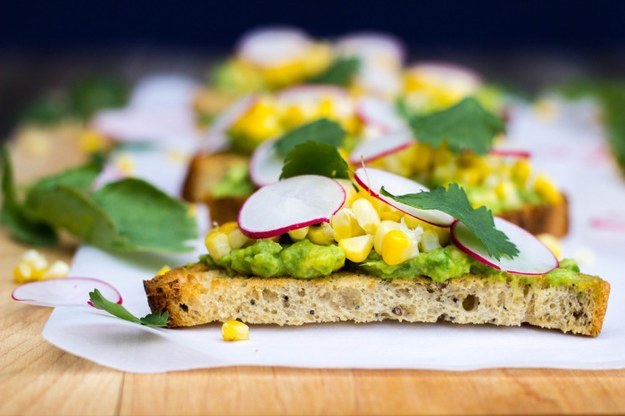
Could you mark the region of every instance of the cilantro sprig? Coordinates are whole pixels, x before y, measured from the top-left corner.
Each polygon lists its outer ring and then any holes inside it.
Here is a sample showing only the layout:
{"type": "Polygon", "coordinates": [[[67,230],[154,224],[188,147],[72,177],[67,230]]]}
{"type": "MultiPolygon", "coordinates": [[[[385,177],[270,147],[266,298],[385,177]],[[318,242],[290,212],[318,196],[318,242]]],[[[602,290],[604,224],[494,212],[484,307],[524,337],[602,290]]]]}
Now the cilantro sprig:
{"type": "Polygon", "coordinates": [[[121,305],[108,300],[104,297],[98,289],[95,289],[89,294],[91,305],[97,309],[103,310],[118,318],[131,322],[147,326],[164,327],[168,324],[169,313],[166,311],[152,313],[140,318],[134,315],[121,305]]]}
{"type": "Polygon", "coordinates": [[[359,71],[361,64],[360,60],[356,57],[338,57],[324,72],[312,78],[307,82],[311,83],[344,86],[348,86],[359,71]]]}
{"type": "Polygon", "coordinates": [[[505,131],[505,124],[501,118],[483,108],[475,98],[468,97],[448,109],[430,114],[410,116],[408,121],[417,141],[427,143],[435,147],[445,144],[454,152],[459,152],[465,150],[470,150],[478,154],[486,154],[492,147],[495,136],[505,131]]]}
{"type": "Polygon", "coordinates": [[[383,195],[390,197],[397,201],[419,209],[430,210],[436,209],[444,212],[454,217],[467,226],[467,227],[484,246],[489,254],[498,260],[503,256],[512,258],[518,255],[519,251],[515,244],[511,242],[505,234],[495,228],[492,212],[483,206],[476,209],[472,207],[463,189],[456,184],[450,184],[448,188],[438,187],[429,192],[401,195],[392,195],[383,188],[381,191],[383,195]]]}
{"type": "Polygon", "coordinates": [[[188,209],[184,203],[169,196],[145,181],[132,177],[108,184],[93,192],[91,188],[100,171],[100,166],[89,164],[41,179],[29,188],[23,202],[18,201],[9,154],[5,146],[0,151],[2,162],[2,187],[3,199],[0,221],[11,233],[18,240],[31,245],[52,245],[58,242],[56,230],[63,229],[85,242],[109,251],[140,251],[179,252],[191,250],[188,242],[196,237],[196,224],[194,219],[188,215],[188,209]],[[177,224],[173,228],[167,224],[177,224]]]}
{"type": "Polygon", "coordinates": [[[295,147],[288,155],[285,160],[280,179],[284,179],[296,176],[305,175],[319,175],[332,178],[345,179],[349,179],[349,166],[339,153],[337,148],[327,144],[315,142],[306,142],[295,147]]]}
{"type": "Polygon", "coordinates": [[[276,141],[275,146],[279,155],[286,157],[296,146],[308,142],[315,142],[327,144],[336,147],[340,147],[346,135],[346,131],[338,123],[325,118],[321,118],[293,129],[282,136],[276,141]]]}

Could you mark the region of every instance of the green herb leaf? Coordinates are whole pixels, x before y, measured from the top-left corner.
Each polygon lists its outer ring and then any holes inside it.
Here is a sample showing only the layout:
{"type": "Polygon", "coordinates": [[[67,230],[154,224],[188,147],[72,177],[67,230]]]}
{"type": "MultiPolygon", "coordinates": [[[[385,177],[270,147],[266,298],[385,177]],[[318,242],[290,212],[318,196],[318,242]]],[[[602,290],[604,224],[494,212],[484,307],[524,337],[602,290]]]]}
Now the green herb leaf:
{"type": "Polygon", "coordinates": [[[93,289],[95,290],[89,293],[91,303],[96,308],[107,312],[114,316],[127,321],[140,324],[142,325],[162,327],[167,326],[169,315],[167,311],[156,313],[151,313],[141,318],[136,317],[121,305],[110,301],[105,298],[98,289],[93,289]]]}
{"type": "Polygon", "coordinates": [[[11,231],[13,237],[19,241],[30,245],[43,246],[53,245],[57,243],[58,239],[55,230],[47,224],[34,219],[17,200],[17,194],[15,188],[11,163],[9,152],[7,146],[0,146],[0,160],[2,164],[2,181],[1,185],[3,198],[0,213],[0,223],[6,227],[11,231]]]}
{"type": "Polygon", "coordinates": [[[409,120],[410,125],[415,136],[419,142],[428,143],[435,147],[445,144],[454,152],[459,152],[465,150],[471,150],[478,154],[486,154],[492,147],[494,137],[505,130],[505,124],[501,118],[485,110],[474,97],[464,99],[459,103],[445,110],[428,115],[414,116],[409,120]]]}
{"type": "Polygon", "coordinates": [[[47,188],[53,188],[59,186],[66,186],[84,192],[88,192],[101,170],[101,165],[95,162],[91,162],[79,167],[66,170],[62,172],[48,176],[34,183],[31,187],[31,192],[35,192],[40,189],[47,188]]]}
{"type": "Polygon", "coordinates": [[[129,89],[122,80],[116,77],[106,76],[93,76],[82,80],[71,90],[70,95],[72,112],[84,120],[86,120],[99,110],[106,108],[122,107],[126,104],[129,93],[129,89]]]}
{"type": "Polygon", "coordinates": [[[475,209],[471,206],[464,190],[454,183],[446,188],[438,187],[429,192],[424,192],[397,196],[388,193],[383,187],[381,193],[397,201],[419,209],[431,210],[436,209],[447,213],[465,224],[484,245],[489,254],[499,260],[502,256],[515,257],[520,252],[504,233],[495,228],[492,212],[483,206],[475,209]]]}
{"type": "Polygon", "coordinates": [[[346,134],[345,130],[337,123],[326,118],[322,118],[301,126],[285,134],[275,142],[275,146],[279,155],[286,156],[297,146],[303,143],[312,142],[324,143],[336,147],[340,147],[346,134]]]}
{"type": "Polygon", "coordinates": [[[150,184],[140,179],[128,178],[123,180],[106,185],[94,193],[92,197],[95,204],[106,213],[115,225],[120,235],[129,242],[129,246],[121,245],[115,248],[119,250],[137,250],[179,252],[188,251],[193,248],[188,245],[188,241],[196,238],[196,223],[194,218],[188,214],[188,207],[182,202],[172,198],[150,184]]]}
{"type": "Polygon", "coordinates": [[[359,71],[360,67],[360,60],[356,57],[338,57],[324,72],[310,79],[308,82],[316,84],[325,84],[343,86],[348,86],[359,71]]]}
{"type": "Polygon", "coordinates": [[[301,175],[311,174],[324,176],[332,178],[349,178],[349,166],[339,153],[337,147],[325,143],[309,142],[297,145],[287,156],[281,174],[280,179],[284,179],[301,175]]]}

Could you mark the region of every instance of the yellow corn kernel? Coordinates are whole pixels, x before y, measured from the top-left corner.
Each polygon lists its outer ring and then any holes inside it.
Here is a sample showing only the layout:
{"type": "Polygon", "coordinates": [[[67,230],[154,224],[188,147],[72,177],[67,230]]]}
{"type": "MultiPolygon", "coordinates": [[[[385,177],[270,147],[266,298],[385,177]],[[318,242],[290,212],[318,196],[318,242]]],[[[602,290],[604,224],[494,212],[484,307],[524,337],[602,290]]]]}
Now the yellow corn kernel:
{"type": "Polygon", "coordinates": [[[234,320],[227,320],[222,326],[222,337],[224,341],[234,341],[249,340],[250,336],[249,331],[249,327],[245,324],[241,322],[234,320]]]}
{"type": "Polygon", "coordinates": [[[385,220],[390,221],[399,222],[403,216],[403,213],[400,211],[391,207],[389,207],[389,209],[380,213],[380,217],[383,221],[385,220]]]}
{"type": "Polygon", "coordinates": [[[319,103],[317,110],[317,113],[319,117],[332,117],[335,113],[335,107],[333,102],[331,98],[329,97],[325,97],[320,100],[319,103]]]}
{"type": "Polygon", "coordinates": [[[290,61],[275,67],[263,68],[261,72],[264,81],[273,88],[277,88],[298,83],[306,77],[306,69],[303,61],[297,60],[290,61]]]}
{"type": "Polygon", "coordinates": [[[399,230],[401,227],[400,223],[392,221],[388,221],[384,220],[386,221],[382,221],[378,227],[374,236],[374,249],[378,254],[382,255],[383,241],[386,234],[392,230],[399,230]]]}
{"type": "Polygon", "coordinates": [[[231,249],[238,249],[242,247],[250,241],[250,238],[245,235],[238,227],[232,229],[228,235],[229,242],[231,249]]]}
{"type": "Polygon", "coordinates": [[[14,281],[17,283],[23,283],[36,280],[41,280],[45,271],[48,267],[48,263],[44,256],[35,250],[28,250],[22,257],[18,265],[14,268],[13,273],[14,281]]]}
{"type": "Polygon", "coordinates": [[[89,154],[94,153],[101,151],[107,150],[110,146],[111,142],[103,135],[97,131],[92,129],[86,129],[79,135],[78,142],[80,150],[84,152],[89,154]]]}
{"type": "Polygon", "coordinates": [[[45,269],[41,277],[42,280],[46,279],[50,279],[63,278],[69,276],[69,268],[68,264],[62,261],[55,261],[54,263],[45,269]]]}
{"type": "Polygon", "coordinates": [[[513,184],[509,181],[500,181],[495,188],[495,193],[500,200],[508,201],[513,198],[516,192],[516,189],[513,184]]]}
{"type": "Polygon", "coordinates": [[[431,165],[434,154],[433,148],[429,145],[425,144],[416,144],[414,154],[414,170],[419,173],[427,171],[431,165]]]}
{"type": "Polygon", "coordinates": [[[520,187],[525,187],[529,178],[531,174],[531,166],[528,160],[524,159],[518,159],[513,165],[511,171],[512,178],[520,187]]]}
{"type": "Polygon", "coordinates": [[[429,230],[425,230],[421,236],[420,247],[423,252],[429,252],[433,250],[441,247],[439,239],[439,235],[435,231],[429,230]]]}
{"type": "Polygon", "coordinates": [[[359,192],[354,186],[350,180],[344,179],[337,179],[337,181],[342,187],[345,192],[346,197],[345,200],[344,207],[350,207],[354,199],[358,196],[359,192]]]}
{"type": "Polygon", "coordinates": [[[360,263],[366,259],[371,251],[373,246],[373,237],[370,235],[363,235],[355,237],[346,238],[339,241],[339,246],[344,252],[347,259],[356,263],[360,263]]]}
{"type": "Polygon", "coordinates": [[[309,227],[307,226],[295,230],[289,231],[288,234],[292,240],[297,241],[299,241],[305,239],[309,231],[309,227]]]}
{"type": "Polygon", "coordinates": [[[284,124],[287,128],[294,128],[302,124],[306,121],[307,117],[302,108],[296,105],[290,105],[286,107],[282,116],[282,120],[284,124]]]}
{"type": "Polygon", "coordinates": [[[433,150],[433,157],[434,165],[439,166],[446,164],[452,159],[452,154],[446,146],[441,146],[433,150]]]}
{"type": "Polygon", "coordinates": [[[228,234],[234,230],[238,228],[238,223],[234,221],[230,221],[221,225],[214,229],[214,231],[219,232],[224,232],[222,233],[228,234]]]}
{"type": "Polygon", "coordinates": [[[164,265],[156,274],[156,276],[160,276],[165,274],[169,272],[171,269],[168,265],[164,265]]]}
{"type": "Polygon", "coordinates": [[[359,198],[354,200],[351,206],[352,211],[360,227],[368,233],[374,235],[380,222],[380,217],[377,210],[367,198],[359,198]]]}
{"type": "Polygon", "coordinates": [[[230,253],[231,249],[229,239],[227,234],[223,232],[219,231],[212,231],[207,234],[205,241],[205,244],[209,254],[214,260],[219,260],[224,256],[230,253]]]}
{"type": "Polygon", "coordinates": [[[396,265],[408,260],[418,253],[418,248],[412,239],[404,231],[397,229],[393,230],[390,230],[384,237],[382,241],[382,257],[385,263],[392,265],[396,265]]]}
{"type": "Polygon", "coordinates": [[[536,236],[553,254],[556,258],[561,259],[562,257],[562,246],[560,242],[554,235],[550,234],[540,234],[536,236]]]}
{"type": "Polygon", "coordinates": [[[135,168],[135,163],[133,158],[129,155],[125,154],[122,154],[114,160],[114,164],[117,170],[121,173],[125,175],[133,175],[135,168]]]}
{"type": "Polygon", "coordinates": [[[350,208],[342,208],[330,218],[330,225],[334,232],[334,237],[339,243],[342,239],[354,237],[354,224],[356,221],[353,213],[350,208]]]}
{"type": "Polygon", "coordinates": [[[323,245],[330,245],[334,243],[334,232],[330,224],[326,223],[322,223],[319,225],[310,227],[307,237],[310,241],[316,244],[323,245]]]}
{"type": "Polygon", "coordinates": [[[547,176],[541,174],[537,176],[534,184],[534,188],[538,195],[542,197],[547,203],[552,204],[559,204],[562,200],[562,196],[561,194],[555,185],[547,176]]]}

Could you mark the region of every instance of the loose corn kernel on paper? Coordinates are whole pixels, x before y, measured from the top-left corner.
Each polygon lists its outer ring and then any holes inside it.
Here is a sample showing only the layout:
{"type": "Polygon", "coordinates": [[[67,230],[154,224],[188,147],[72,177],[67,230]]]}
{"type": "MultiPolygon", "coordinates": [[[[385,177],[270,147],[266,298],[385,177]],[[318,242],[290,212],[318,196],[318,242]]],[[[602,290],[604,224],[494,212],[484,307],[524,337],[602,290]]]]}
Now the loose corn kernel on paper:
{"type": "MultiPolygon", "coordinates": [[[[499,367],[533,367],[587,369],[606,369],[625,368],[625,302],[625,281],[620,274],[625,236],[625,183],[618,175],[605,148],[599,128],[588,114],[592,109],[556,101],[554,105],[562,111],[546,120],[530,106],[517,105],[510,108],[512,124],[509,129],[508,146],[531,150],[536,167],[549,173],[562,187],[570,199],[573,221],[571,234],[563,243],[564,255],[577,257],[584,272],[599,275],[610,281],[612,287],[608,310],[601,335],[594,339],[527,327],[514,328],[444,324],[321,324],[298,327],[250,326],[250,340],[231,343],[222,341],[221,324],[178,330],[148,328],[123,321],[89,307],[55,309],[43,331],[44,338],[61,349],[107,367],[138,373],[154,373],[199,368],[241,365],[280,366],[323,368],[389,368],[463,370],[499,367]]],[[[198,239],[196,252],[183,256],[113,255],[88,246],[79,249],[72,266],[71,275],[97,277],[110,283],[121,290],[126,308],[140,316],[149,312],[142,281],[151,277],[165,264],[173,266],[195,261],[205,249],[198,239]]],[[[184,177],[184,166],[171,160],[166,149],[161,148],[146,152],[129,153],[133,163],[133,173],[154,182],[173,195],[177,193],[184,177]]],[[[178,136],[175,131],[168,137],[173,143],[178,136]]],[[[170,88],[157,83],[152,89],[170,88]]],[[[207,216],[199,211],[196,218],[202,219],[207,216]]],[[[199,225],[202,232],[206,229],[207,223],[199,225]]]]}

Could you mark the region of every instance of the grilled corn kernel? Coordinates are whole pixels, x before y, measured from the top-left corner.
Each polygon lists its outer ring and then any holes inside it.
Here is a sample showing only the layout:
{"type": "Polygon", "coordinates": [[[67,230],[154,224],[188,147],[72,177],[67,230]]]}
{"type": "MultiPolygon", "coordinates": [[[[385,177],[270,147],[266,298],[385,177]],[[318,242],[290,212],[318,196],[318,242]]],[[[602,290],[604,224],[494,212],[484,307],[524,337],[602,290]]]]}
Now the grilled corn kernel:
{"type": "Polygon", "coordinates": [[[512,167],[511,172],[512,178],[520,187],[525,187],[529,178],[531,174],[531,166],[529,162],[524,159],[520,159],[515,162],[512,167]]]}
{"type": "Polygon", "coordinates": [[[69,276],[69,268],[68,264],[62,261],[56,261],[51,265],[45,269],[40,279],[46,279],[63,278],[69,276]]]}
{"type": "Polygon", "coordinates": [[[561,259],[562,257],[562,246],[560,242],[556,237],[551,234],[540,234],[536,236],[553,254],[556,258],[561,259]]]}
{"type": "Polygon", "coordinates": [[[249,327],[245,324],[241,322],[234,320],[227,320],[222,326],[222,337],[224,341],[234,341],[249,340],[250,336],[249,331],[249,327]]]}
{"type": "Polygon", "coordinates": [[[374,248],[377,253],[382,255],[383,240],[387,233],[392,230],[399,230],[401,227],[400,223],[392,221],[382,221],[378,227],[374,236],[374,248]]]}
{"type": "Polygon", "coordinates": [[[380,222],[380,217],[377,211],[369,200],[365,198],[358,198],[352,203],[351,208],[354,215],[360,227],[368,233],[374,235],[380,222]]]}
{"type": "Polygon", "coordinates": [[[228,234],[229,244],[232,249],[238,249],[242,247],[250,241],[250,238],[245,235],[237,226],[228,234]]]}
{"type": "Polygon", "coordinates": [[[396,265],[408,260],[418,254],[418,248],[414,241],[410,237],[407,233],[398,229],[390,230],[384,237],[382,241],[382,257],[385,263],[392,265],[396,265]]]}
{"type": "Polygon", "coordinates": [[[310,227],[307,237],[310,241],[316,244],[323,245],[329,245],[334,243],[334,232],[330,224],[326,223],[322,223],[319,225],[310,227]]]}
{"type": "Polygon", "coordinates": [[[309,231],[309,227],[307,226],[295,230],[289,231],[288,234],[292,240],[297,241],[305,239],[309,231]]]}
{"type": "Polygon", "coordinates": [[[425,230],[421,236],[420,247],[423,252],[429,252],[433,250],[441,247],[439,239],[439,235],[435,231],[429,230],[425,230]]]}
{"type": "Polygon", "coordinates": [[[156,276],[160,276],[165,274],[169,272],[171,269],[167,264],[160,269],[159,270],[156,274],[156,276]]]}
{"type": "Polygon", "coordinates": [[[549,178],[542,174],[537,176],[534,186],[535,191],[547,202],[550,204],[556,204],[560,203],[562,199],[562,195],[554,184],[549,178]]]}
{"type": "Polygon", "coordinates": [[[226,233],[219,231],[212,231],[207,234],[205,241],[205,244],[209,254],[214,260],[219,260],[224,256],[230,253],[231,248],[228,236],[226,233]]]}
{"type": "Polygon", "coordinates": [[[17,283],[23,283],[35,280],[40,280],[43,278],[43,274],[48,266],[48,263],[44,256],[35,250],[28,250],[22,257],[18,265],[14,268],[13,273],[14,281],[17,283]]]}
{"type": "Polygon", "coordinates": [[[339,241],[339,246],[344,252],[347,259],[353,262],[358,263],[363,261],[367,258],[373,247],[373,236],[369,235],[362,235],[356,237],[346,238],[339,241]]]}

